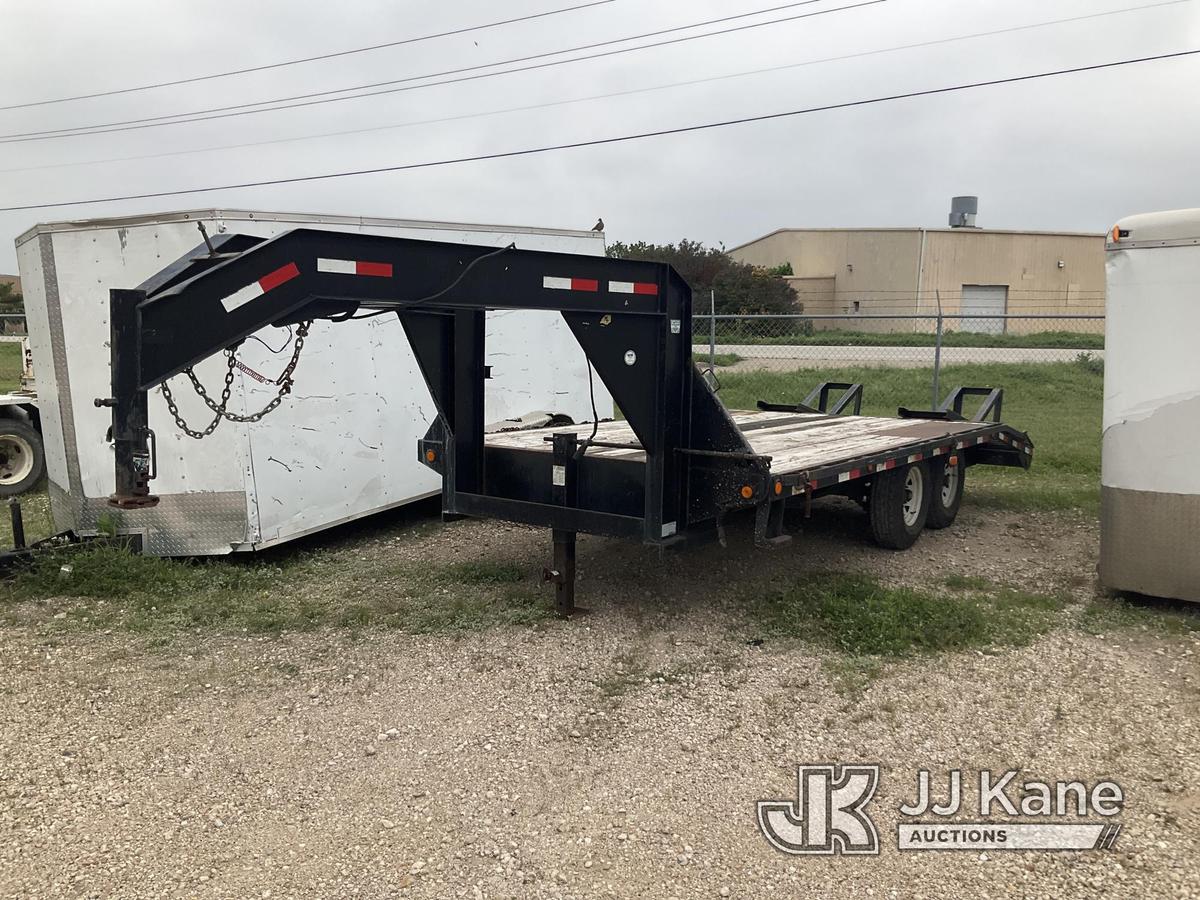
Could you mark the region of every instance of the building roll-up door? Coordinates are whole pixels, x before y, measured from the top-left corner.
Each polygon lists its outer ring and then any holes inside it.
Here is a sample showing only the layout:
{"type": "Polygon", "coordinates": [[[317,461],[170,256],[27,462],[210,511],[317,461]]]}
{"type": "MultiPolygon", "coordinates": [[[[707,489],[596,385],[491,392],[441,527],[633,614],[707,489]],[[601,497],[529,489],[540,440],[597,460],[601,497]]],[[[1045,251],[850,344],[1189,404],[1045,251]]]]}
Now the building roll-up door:
{"type": "Polygon", "coordinates": [[[1006,313],[1008,287],[1004,285],[963,285],[962,292],[961,313],[968,318],[961,319],[960,331],[993,334],[999,334],[1005,332],[1005,320],[1001,317],[1006,313]],[[988,316],[993,314],[998,318],[972,318],[976,316],[988,316]]]}

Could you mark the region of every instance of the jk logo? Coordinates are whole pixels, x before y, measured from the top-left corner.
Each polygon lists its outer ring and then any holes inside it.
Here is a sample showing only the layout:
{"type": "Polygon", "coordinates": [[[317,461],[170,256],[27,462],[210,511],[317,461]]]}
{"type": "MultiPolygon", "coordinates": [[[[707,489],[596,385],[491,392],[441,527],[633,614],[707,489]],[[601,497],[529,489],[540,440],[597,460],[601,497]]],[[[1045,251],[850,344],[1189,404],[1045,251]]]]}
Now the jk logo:
{"type": "Polygon", "coordinates": [[[879,779],[879,765],[801,765],[797,767],[798,796],[796,801],[758,801],[757,806],[758,824],[765,837],[776,849],[789,854],[847,854],[878,855],[879,841],[876,827],[864,808],[874,795],[879,779]]]}

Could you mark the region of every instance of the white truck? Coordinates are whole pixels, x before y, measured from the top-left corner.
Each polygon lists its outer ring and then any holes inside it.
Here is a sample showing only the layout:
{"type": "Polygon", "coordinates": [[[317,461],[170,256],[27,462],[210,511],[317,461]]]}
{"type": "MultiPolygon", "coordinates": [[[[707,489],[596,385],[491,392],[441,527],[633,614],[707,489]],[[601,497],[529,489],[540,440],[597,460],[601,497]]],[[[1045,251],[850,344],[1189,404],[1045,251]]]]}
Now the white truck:
{"type": "MultiPolygon", "coordinates": [[[[431,397],[396,315],[340,323],[314,322],[295,370],[293,392],[269,415],[257,422],[222,422],[205,440],[193,440],[178,425],[160,388],[150,398],[150,426],[156,433],[162,503],[137,519],[146,553],[163,556],[221,554],[259,549],[439,493],[440,477],[419,463],[413,448],[436,417],[431,397]]],[[[93,405],[110,383],[109,288],[133,288],[170,265],[207,257],[206,243],[231,234],[270,238],[298,227],[444,242],[604,256],[604,235],[594,232],[340,216],[204,209],[151,215],[42,224],[23,233],[16,242],[39,400],[37,407],[46,449],[46,477],[55,527],[83,534],[98,532],[101,518],[113,516],[107,500],[114,489],[113,445],[105,440],[111,414],[93,405]]],[[[562,316],[545,311],[503,310],[487,313],[487,422],[515,419],[540,410],[578,421],[592,418],[587,361],[571,344],[562,316]]],[[[195,366],[196,376],[214,397],[220,395],[227,372],[232,375],[228,412],[244,415],[260,410],[279,392],[277,379],[294,353],[297,331],[268,328],[239,344],[231,368],[223,355],[195,366]]],[[[204,429],[214,415],[182,374],[169,383],[181,418],[204,429]]],[[[612,416],[612,397],[597,383],[595,403],[601,417],[612,416]]]]}
{"type": "Polygon", "coordinates": [[[0,496],[10,496],[22,493],[35,486],[43,476],[45,469],[44,450],[40,427],[40,417],[33,372],[32,352],[27,338],[16,335],[0,335],[0,343],[19,346],[22,370],[19,389],[0,393],[0,496]]]}

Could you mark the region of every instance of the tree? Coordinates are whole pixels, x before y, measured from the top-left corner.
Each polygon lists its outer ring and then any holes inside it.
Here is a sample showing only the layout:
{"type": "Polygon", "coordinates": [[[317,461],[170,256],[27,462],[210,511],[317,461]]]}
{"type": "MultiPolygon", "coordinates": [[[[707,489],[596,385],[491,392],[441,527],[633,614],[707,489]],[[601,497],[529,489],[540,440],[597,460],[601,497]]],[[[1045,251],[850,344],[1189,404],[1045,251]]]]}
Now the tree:
{"type": "Polygon", "coordinates": [[[705,247],[701,242],[684,239],[677,244],[657,245],[641,241],[632,243],[614,242],[607,249],[607,255],[614,258],[647,260],[670,263],[693,290],[696,313],[707,313],[709,292],[715,291],[717,312],[723,314],[797,313],[804,311],[795,291],[782,276],[791,273],[790,265],[764,269],[734,260],[719,248],[705,247]]]}
{"type": "Polygon", "coordinates": [[[14,287],[11,283],[0,282],[0,312],[15,313],[23,313],[23,296],[19,293],[15,292],[14,287]]]}

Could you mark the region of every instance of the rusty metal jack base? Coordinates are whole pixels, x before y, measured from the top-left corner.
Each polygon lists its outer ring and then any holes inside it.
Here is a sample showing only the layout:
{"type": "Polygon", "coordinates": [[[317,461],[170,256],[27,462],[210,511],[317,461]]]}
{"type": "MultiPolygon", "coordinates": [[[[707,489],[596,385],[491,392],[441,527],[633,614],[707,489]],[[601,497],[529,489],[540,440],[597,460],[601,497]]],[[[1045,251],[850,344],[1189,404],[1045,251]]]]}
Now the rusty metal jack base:
{"type": "Polygon", "coordinates": [[[155,495],[127,495],[121,496],[114,494],[108,498],[107,505],[122,509],[135,509],[150,508],[158,505],[159,501],[159,497],[155,495]]]}

